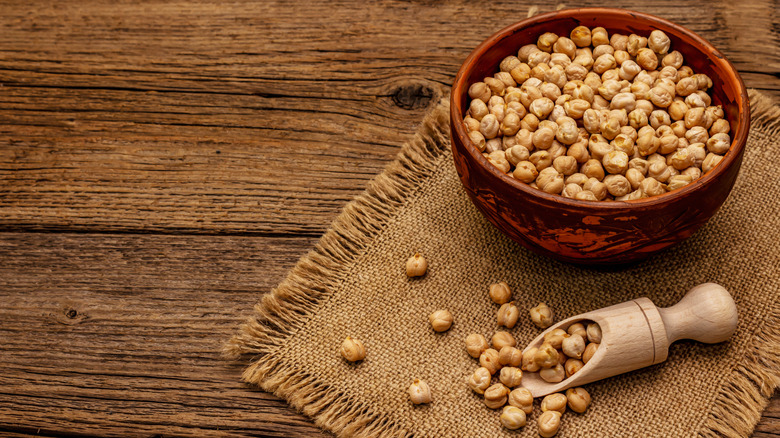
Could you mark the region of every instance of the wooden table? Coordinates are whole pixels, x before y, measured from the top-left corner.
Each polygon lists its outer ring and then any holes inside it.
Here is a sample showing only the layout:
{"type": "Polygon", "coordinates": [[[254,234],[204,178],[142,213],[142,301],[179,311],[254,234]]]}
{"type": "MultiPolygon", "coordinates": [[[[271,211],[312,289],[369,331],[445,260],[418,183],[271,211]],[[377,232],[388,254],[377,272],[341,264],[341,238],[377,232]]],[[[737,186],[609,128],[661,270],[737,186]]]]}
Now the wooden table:
{"type": "MultiPolygon", "coordinates": [[[[433,103],[446,92],[460,63],[481,40],[499,28],[527,16],[530,4],[513,1],[336,1],[309,2],[73,0],[28,2],[0,0],[0,401],[0,436],[313,436],[322,432],[276,397],[240,383],[241,366],[220,359],[220,347],[251,312],[252,307],[316,241],[343,205],[392,159],[433,103]]],[[[625,6],[669,18],[698,32],[722,50],[740,70],[746,83],[780,99],[780,4],[778,0],[712,1],[647,0],[621,2],[625,6]]],[[[780,437],[780,399],[775,395],[753,437],[780,437]]],[[[602,2],[584,1],[566,6],[598,6],[602,2]]],[[[554,10],[555,4],[537,4],[540,11],[554,10]]]]}

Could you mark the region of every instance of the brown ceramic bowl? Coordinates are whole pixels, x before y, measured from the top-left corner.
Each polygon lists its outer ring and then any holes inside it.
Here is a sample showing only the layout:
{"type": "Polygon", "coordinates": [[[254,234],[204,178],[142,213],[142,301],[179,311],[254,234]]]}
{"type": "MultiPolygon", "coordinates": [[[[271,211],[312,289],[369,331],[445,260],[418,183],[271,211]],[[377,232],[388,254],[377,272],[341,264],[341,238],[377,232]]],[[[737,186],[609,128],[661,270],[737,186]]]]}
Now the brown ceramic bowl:
{"type": "Polygon", "coordinates": [[[471,199],[488,220],[515,241],[536,252],[567,262],[596,265],[618,264],[639,260],[686,239],[705,223],[724,202],[733,186],[741,164],[749,126],[749,102],[744,84],[731,63],[709,43],[691,31],[664,19],[633,11],[605,8],[566,9],[536,16],[512,25],[491,36],[473,51],[460,68],[452,88],[450,116],[454,161],[462,183],[471,199]],[[545,31],[567,36],[573,28],[580,25],[606,28],[608,32],[634,33],[646,36],[655,28],[664,31],[671,39],[672,49],[682,52],[685,61],[695,72],[707,74],[713,80],[712,95],[713,105],[721,105],[731,127],[732,145],[719,165],[688,186],[659,196],[629,201],[581,201],[545,193],[507,176],[490,164],[470,141],[462,122],[469,103],[468,88],[471,84],[497,72],[500,61],[506,56],[515,55],[521,46],[532,43],[545,31]]]}

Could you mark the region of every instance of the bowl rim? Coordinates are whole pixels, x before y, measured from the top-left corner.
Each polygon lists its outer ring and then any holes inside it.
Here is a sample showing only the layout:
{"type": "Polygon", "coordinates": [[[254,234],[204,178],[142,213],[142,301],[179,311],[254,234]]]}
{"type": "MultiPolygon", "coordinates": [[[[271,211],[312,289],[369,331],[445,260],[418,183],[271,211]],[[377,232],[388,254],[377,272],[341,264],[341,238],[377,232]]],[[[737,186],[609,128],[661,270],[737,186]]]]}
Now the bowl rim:
{"type": "Polygon", "coordinates": [[[750,122],[749,98],[742,78],[728,59],[709,42],[686,27],[653,15],[626,9],[593,7],[565,9],[536,15],[512,24],[489,36],[474,49],[462,64],[451,87],[450,114],[451,130],[461,139],[471,157],[488,169],[493,176],[528,195],[540,198],[550,203],[563,204],[584,209],[631,209],[635,207],[649,207],[662,204],[709,187],[729,168],[740,159],[746,144],[750,122]],[[728,150],[716,167],[688,185],[663,194],[640,199],[619,201],[612,200],[602,201],[579,200],[556,194],[550,194],[519,181],[505,174],[491,164],[471,142],[462,123],[463,108],[457,96],[467,93],[468,85],[465,80],[476,66],[476,61],[497,43],[528,26],[559,19],[574,18],[581,14],[602,15],[633,19],[646,22],[661,30],[672,29],[690,39],[687,43],[694,43],[698,45],[695,49],[701,52],[721,71],[729,73],[728,82],[732,84],[739,94],[737,99],[738,113],[737,127],[728,150]]]}

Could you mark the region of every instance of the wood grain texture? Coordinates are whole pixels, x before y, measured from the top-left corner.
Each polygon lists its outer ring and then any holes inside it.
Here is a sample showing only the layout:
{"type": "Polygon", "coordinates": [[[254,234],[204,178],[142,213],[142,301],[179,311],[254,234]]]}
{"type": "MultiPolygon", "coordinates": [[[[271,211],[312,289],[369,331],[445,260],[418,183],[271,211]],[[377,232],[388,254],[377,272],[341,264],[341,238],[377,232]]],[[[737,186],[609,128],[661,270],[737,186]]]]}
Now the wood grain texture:
{"type": "Polygon", "coordinates": [[[309,238],[219,237],[1,233],[0,242],[0,299],[4,303],[0,311],[0,431],[60,436],[150,436],[155,434],[189,436],[320,436],[319,430],[276,397],[240,383],[241,366],[221,359],[221,347],[248,315],[259,296],[281,280],[284,272],[314,243],[309,238]]]}
{"type": "MultiPolygon", "coordinates": [[[[239,383],[240,368],[218,358],[221,344],[247,315],[261,294],[269,290],[313,243],[344,205],[396,154],[432,104],[446,93],[461,62],[478,43],[498,29],[527,16],[530,5],[542,12],[555,9],[555,3],[492,2],[314,1],[303,7],[286,2],[80,0],[23,2],[0,0],[0,232],[0,403],[0,436],[321,436],[319,430],[277,398],[239,383]]],[[[780,98],[780,2],[776,0],[683,3],[676,0],[627,1],[616,4],[676,21],[707,38],[733,61],[747,84],[780,98]]],[[[780,398],[774,398],[757,428],[754,437],[780,437],[780,398]]],[[[602,6],[590,0],[567,6],[602,6]]]]}
{"type": "MultiPolygon", "coordinates": [[[[388,162],[412,132],[428,106],[448,89],[461,62],[476,45],[494,31],[528,15],[529,4],[508,1],[435,3],[391,1],[367,4],[352,1],[308,3],[304,9],[281,2],[236,2],[178,1],[119,2],[92,0],[84,2],[37,2],[35,7],[18,2],[5,2],[0,23],[0,84],[0,179],[5,188],[0,198],[0,222],[12,229],[193,232],[198,233],[321,233],[342,205],[388,162]]],[[[659,15],[697,31],[729,56],[740,71],[749,72],[748,85],[780,94],[780,41],[777,0],[755,0],[739,5],[723,0],[718,8],[710,2],[681,3],[673,0],[633,1],[617,5],[659,15]]],[[[566,6],[599,6],[597,1],[582,1],[566,6]]],[[[555,4],[538,4],[539,11],[553,10],[555,4]]]]}

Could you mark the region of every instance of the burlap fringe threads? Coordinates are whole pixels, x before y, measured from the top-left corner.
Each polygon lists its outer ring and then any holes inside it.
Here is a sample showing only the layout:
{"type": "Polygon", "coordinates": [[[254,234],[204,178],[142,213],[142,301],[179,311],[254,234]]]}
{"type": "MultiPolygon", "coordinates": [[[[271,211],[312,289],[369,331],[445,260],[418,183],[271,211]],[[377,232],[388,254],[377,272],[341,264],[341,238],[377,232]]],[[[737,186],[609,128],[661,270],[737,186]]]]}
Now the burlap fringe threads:
{"type": "MultiPolygon", "coordinates": [[[[292,406],[315,420],[315,424],[340,436],[368,438],[381,437],[412,437],[413,433],[394,423],[388,416],[375,413],[361,403],[331,388],[303,370],[279,366],[278,360],[271,358],[305,323],[323,301],[327,299],[368,245],[433,170],[438,158],[449,146],[448,99],[444,99],[424,120],[416,135],[402,150],[394,161],[372,181],[364,192],[348,204],[313,250],[303,257],[286,278],[272,293],[264,295],[255,309],[255,315],[246,322],[224,348],[223,354],[234,361],[251,354],[252,362],[242,375],[243,380],[286,399],[292,406]]],[[[750,353],[747,364],[734,369],[716,400],[711,415],[703,420],[697,436],[737,438],[749,436],[773,392],[780,386],[780,307],[775,304],[750,353]]],[[[753,123],[765,125],[771,136],[780,135],[780,109],[768,98],[750,89],[753,123]]]]}

